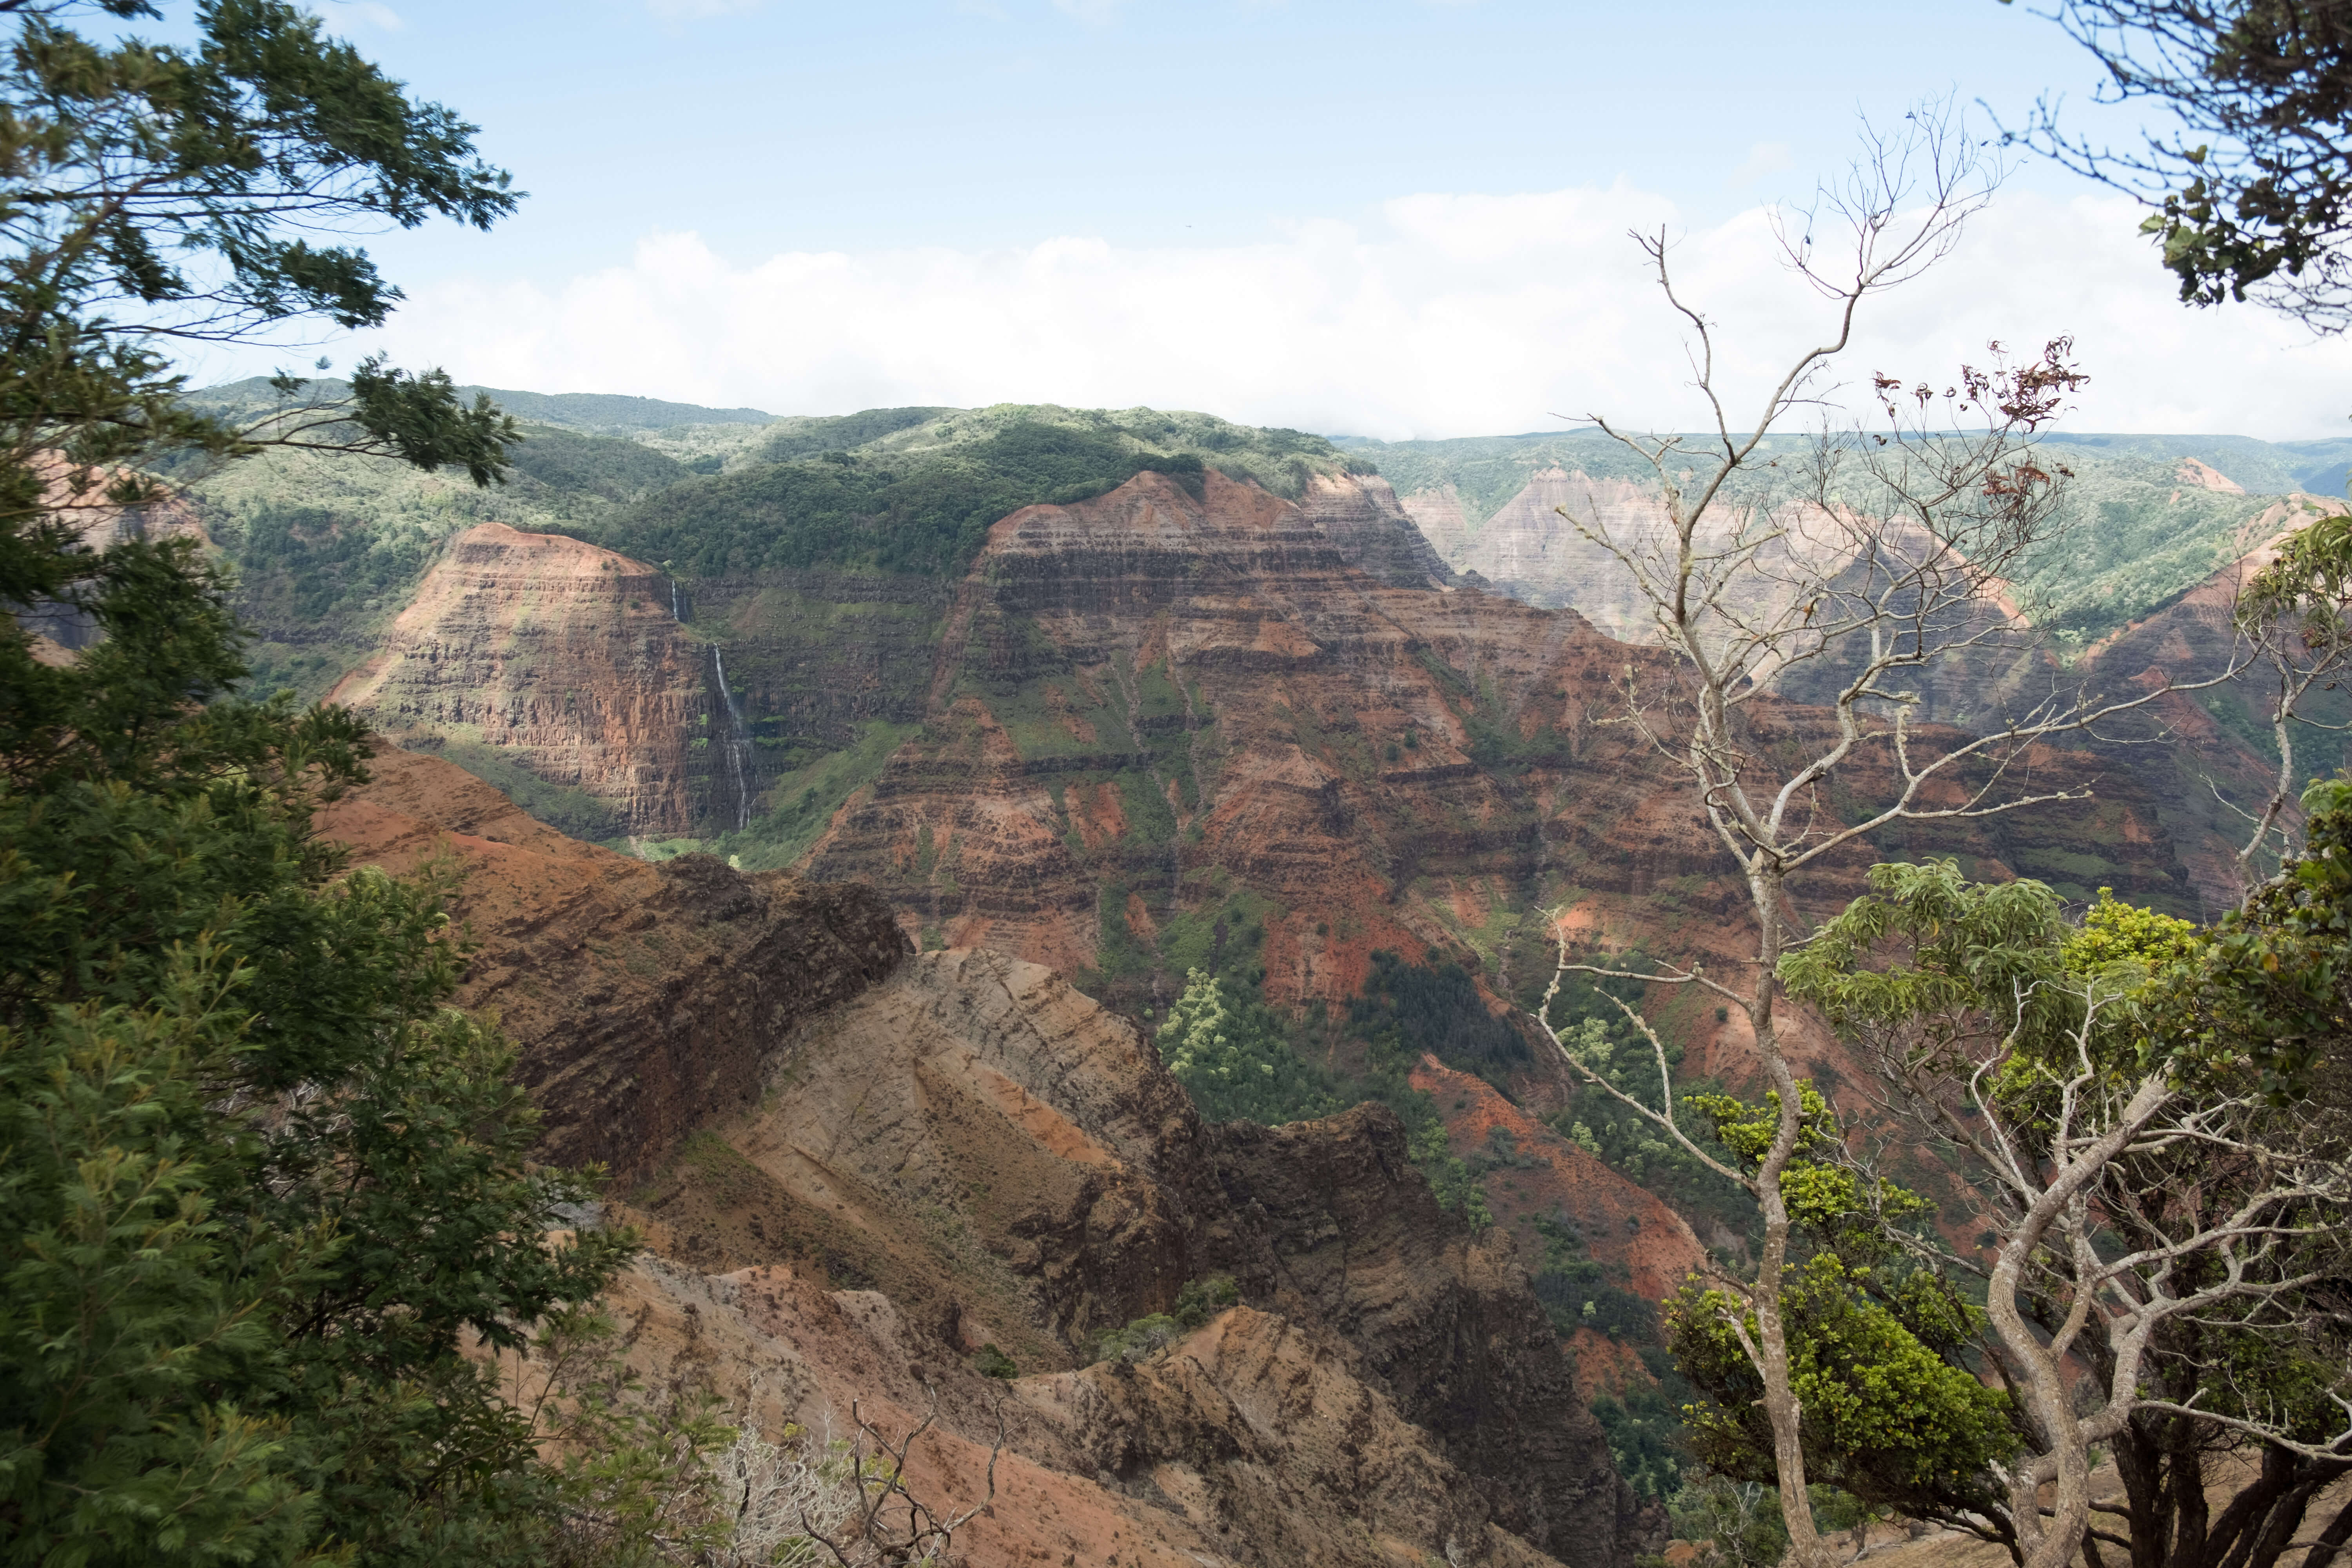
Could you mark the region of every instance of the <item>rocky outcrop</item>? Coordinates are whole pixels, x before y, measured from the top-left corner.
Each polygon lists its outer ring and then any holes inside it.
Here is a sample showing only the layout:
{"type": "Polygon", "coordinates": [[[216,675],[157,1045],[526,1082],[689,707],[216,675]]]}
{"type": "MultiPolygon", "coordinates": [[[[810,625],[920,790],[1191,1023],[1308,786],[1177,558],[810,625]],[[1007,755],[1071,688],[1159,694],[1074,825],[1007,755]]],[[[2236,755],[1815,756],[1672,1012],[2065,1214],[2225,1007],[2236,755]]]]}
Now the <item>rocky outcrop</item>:
{"type": "Polygon", "coordinates": [[[728,749],[740,742],[718,692],[714,654],[675,619],[670,580],[641,563],[559,534],[528,533],[493,521],[458,534],[387,632],[378,651],[335,687],[330,700],[349,705],[398,744],[437,750],[506,784],[526,779],[548,787],[566,825],[616,833],[686,834],[715,806],[725,816],[745,793],[728,749]]]}
{"type": "Polygon", "coordinates": [[[1366,1104],[1333,1120],[1269,1130],[1237,1122],[1218,1128],[1217,1166],[1230,1200],[1274,1260],[1276,1302],[1298,1318],[1328,1325],[1354,1344],[1401,1414],[1436,1436],[1444,1453],[1477,1486],[1496,1523],[1571,1563],[1597,1532],[1637,1540],[1644,1528],[1622,1481],[1594,1466],[1591,1417],[1507,1235],[1472,1236],[1446,1219],[1407,1158],[1404,1129],[1384,1107],[1366,1104]]]}
{"type": "MultiPolygon", "coordinates": [[[[1271,1132],[1244,1125],[1204,1129],[1137,1032],[1037,965],[962,950],[920,955],[883,983],[805,1022],[776,1058],[771,1090],[757,1109],[726,1121],[636,1193],[632,1208],[666,1255],[715,1273],[782,1267],[887,1300],[902,1359],[967,1379],[961,1358],[991,1342],[1031,1370],[1014,1394],[1050,1430],[1024,1427],[1015,1447],[1128,1499],[1177,1512],[1214,1552],[1237,1563],[1381,1563],[1400,1547],[1439,1553],[1446,1538],[1487,1542],[1497,1562],[1622,1564],[1650,1528],[1622,1485],[1507,1238],[1474,1237],[1439,1208],[1406,1157],[1402,1124],[1377,1106],[1271,1132]],[[1096,1331],[1171,1308],[1183,1283],[1217,1272],[1237,1279],[1247,1305],[1139,1363],[1093,1363],[1082,1348],[1096,1331]]],[[[992,1420],[975,1399],[954,1417],[964,1439],[984,1437],[992,1420]]]]}
{"type": "Polygon", "coordinates": [[[1505,1237],[1474,1236],[1440,1209],[1406,1158],[1402,1126],[1379,1107],[1278,1131],[1203,1127],[1140,1033],[1040,966],[971,950],[907,956],[885,910],[863,891],[737,873],[704,857],[650,866],[555,836],[439,760],[386,752],[373,784],[329,807],[320,826],[360,858],[398,870],[454,855],[468,873],[459,910],[479,947],[460,1000],[496,1013],[523,1049],[523,1073],[550,1111],[543,1155],[613,1162],[616,1214],[640,1222],[655,1249],[617,1300],[642,1371],[709,1384],[774,1429],[788,1418],[840,1430],[850,1401],[911,1421],[938,1387],[946,1430],[923,1460],[940,1491],[971,1490],[993,1422],[992,1384],[965,1363],[981,1343],[1000,1345],[1033,1373],[1013,1384],[1011,1490],[978,1539],[1142,1562],[1386,1564],[1468,1543],[1494,1563],[1619,1568],[1648,1536],[1505,1237]],[[1221,1271],[1239,1281],[1245,1304],[1142,1362],[1094,1363],[1085,1348],[1098,1331],[1171,1308],[1186,1281],[1221,1271]]]}
{"type": "Polygon", "coordinates": [[[1457,574],[1404,510],[1389,483],[1374,475],[1310,475],[1297,506],[1307,520],[1332,541],[1343,561],[1391,587],[1417,588],[1451,586],[1457,574]]]}
{"type": "Polygon", "coordinates": [[[441,760],[380,747],[373,783],[323,810],[319,828],[361,859],[398,872],[452,857],[465,878],[453,911],[481,947],[457,1000],[494,1015],[523,1047],[522,1078],[545,1116],[541,1153],[559,1163],[604,1163],[625,1183],[651,1172],[698,1128],[758,1102],[783,1039],[808,1016],[887,979],[907,949],[889,911],[866,888],[815,885],[777,872],[748,877],[705,855],[654,865],[571,839],[540,824],[488,785],[441,760]]]}

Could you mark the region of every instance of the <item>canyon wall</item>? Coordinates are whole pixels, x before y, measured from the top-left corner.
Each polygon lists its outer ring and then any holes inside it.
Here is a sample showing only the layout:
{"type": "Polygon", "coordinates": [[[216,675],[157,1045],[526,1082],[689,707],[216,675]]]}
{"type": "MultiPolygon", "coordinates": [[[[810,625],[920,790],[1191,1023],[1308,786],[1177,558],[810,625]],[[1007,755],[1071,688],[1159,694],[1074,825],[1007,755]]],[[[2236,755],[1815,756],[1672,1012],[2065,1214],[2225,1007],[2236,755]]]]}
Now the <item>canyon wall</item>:
{"type": "Polygon", "coordinates": [[[1044,968],[992,952],[908,953],[886,911],[864,890],[738,872],[703,856],[652,866],[562,837],[438,759],[385,751],[373,783],[322,813],[321,831],[391,870],[453,856],[467,874],[457,912],[480,946],[458,1000],[498,1016],[522,1047],[522,1074],[548,1112],[542,1156],[612,1164],[612,1217],[640,1224],[654,1250],[618,1289],[630,1357],[650,1376],[705,1384],[772,1432],[788,1419],[838,1431],[850,1403],[912,1421],[937,1394],[946,1431],[922,1454],[924,1481],[944,1494],[971,1493],[1001,1410],[1011,1449],[997,1511],[971,1540],[1001,1559],[1381,1565],[1443,1553],[1450,1541],[1496,1563],[1622,1568],[1658,1533],[1618,1479],[1507,1234],[1473,1232],[1440,1209],[1407,1157],[1402,1126],[1379,1106],[1277,1131],[1202,1125],[1141,1034],[1044,968]],[[1236,1280],[1243,1302],[1141,1360],[1095,1358],[1096,1333],[1172,1307],[1183,1284],[1216,1273],[1236,1280]],[[983,1342],[1010,1352],[1024,1373],[1005,1384],[977,1375],[969,1360],[983,1342]]]}
{"type": "Polygon", "coordinates": [[[730,741],[727,706],[715,693],[714,653],[676,619],[670,580],[645,564],[559,534],[525,532],[494,521],[456,536],[371,657],[330,692],[395,742],[438,751],[504,784],[538,784],[542,816],[597,833],[684,834],[707,815],[737,816],[745,792],[727,767],[730,741]]]}

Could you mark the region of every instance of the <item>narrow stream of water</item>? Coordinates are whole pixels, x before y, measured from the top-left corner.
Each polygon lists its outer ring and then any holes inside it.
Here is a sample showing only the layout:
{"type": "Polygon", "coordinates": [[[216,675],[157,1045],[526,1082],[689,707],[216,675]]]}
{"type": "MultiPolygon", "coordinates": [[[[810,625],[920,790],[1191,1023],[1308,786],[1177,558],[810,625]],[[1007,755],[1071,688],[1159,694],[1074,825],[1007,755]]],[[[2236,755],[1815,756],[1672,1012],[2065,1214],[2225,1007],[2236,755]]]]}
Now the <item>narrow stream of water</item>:
{"type": "MultiPolygon", "coordinates": [[[[747,763],[751,743],[747,726],[726,682],[722,651],[715,643],[711,647],[717,682],[728,721],[728,734],[719,742],[725,751],[737,790],[738,831],[748,826],[750,800],[747,763]]],[[[678,584],[673,576],[670,582],[673,620],[683,626],[678,584]]]]}
{"type": "Polygon", "coordinates": [[[750,745],[748,729],[727,684],[723,663],[723,651],[714,644],[712,649],[719,689],[722,697],[729,721],[730,734],[724,742],[738,791],[739,831],[748,826],[750,797],[745,763],[750,745]]]}

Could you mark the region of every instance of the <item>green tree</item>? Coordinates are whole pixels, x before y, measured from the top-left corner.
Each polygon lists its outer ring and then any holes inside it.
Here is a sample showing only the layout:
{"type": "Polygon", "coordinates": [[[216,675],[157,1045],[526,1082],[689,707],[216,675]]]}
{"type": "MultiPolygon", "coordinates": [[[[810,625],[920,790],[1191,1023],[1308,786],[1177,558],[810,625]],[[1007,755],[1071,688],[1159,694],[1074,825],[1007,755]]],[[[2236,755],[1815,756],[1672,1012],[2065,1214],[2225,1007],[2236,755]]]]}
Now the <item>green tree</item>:
{"type": "Polygon", "coordinates": [[[2102,101],[2145,104],[2168,110],[2178,124],[2144,134],[2137,149],[2118,152],[2061,129],[2055,106],[2046,100],[2019,138],[2078,171],[2133,195],[2154,208],[2141,230],[2156,237],[2185,301],[2204,306],[2260,297],[2326,331],[2340,331],[2352,318],[2352,269],[2347,269],[2346,243],[2352,238],[2352,162],[2345,152],[2352,127],[2352,6],[2340,0],[2061,0],[2053,16],[2105,68],[2102,101]]]}
{"type": "MultiPolygon", "coordinates": [[[[2352,1468],[2341,1431],[2347,1321],[2340,1296],[2352,1156],[2336,1067],[2342,1033],[2349,784],[2310,794],[2310,845],[2241,910],[2205,930],[2104,897],[2074,925],[2040,884],[1973,885],[1949,863],[1874,868],[1873,889],[1783,965],[1783,980],[1860,1045],[1921,1148],[1948,1159],[1973,1208],[1946,1218],[1946,1234],[1977,1234],[1978,1246],[1954,1249],[1916,1230],[1901,1244],[1944,1276],[1981,1279],[1987,1302],[1974,1350],[2011,1392],[2020,1455],[2009,1467],[2005,1524],[2029,1564],[2064,1563],[2088,1539],[2183,1568],[2277,1563],[2326,1484],[2352,1468]],[[2092,1521],[2084,1480],[2094,1443],[2108,1447],[2124,1477],[2126,1507],[2092,1521]],[[2209,1516],[2205,1497],[2210,1457],[2231,1449],[2261,1461],[2222,1511],[2209,1516]],[[2053,1480],[2053,1510],[2046,1526],[2031,1488],[2053,1480]]],[[[2322,1563],[2352,1534],[2352,1510],[2339,1509],[2322,1530],[2322,1563]]]]}
{"type": "Polygon", "coordinates": [[[1229,997],[1221,981],[1201,969],[1189,971],[1186,987],[1156,1034],[1163,1063],[1190,1094],[1203,1118],[1212,1121],[1247,1120],[1269,1126],[1328,1115],[1341,1108],[1328,1079],[1292,1051],[1271,1012],[1262,1003],[1229,997]]]}
{"type": "MultiPolygon", "coordinates": [[[[2010,1540],[1994,1469],[2019,1447],[2006,1394],[1981,1384],[1969,1365],[1981,1319],[1936,1271],[1910,1266],[1891,1235],[1895,1226],[1914,1226],[1931,1206],[1914,1194],[1851,1168],[1836,1119],[1812,1086],[1801,1084],[1802,1138],[1780,1183],[1806,1255],[1785,1272],[1779,1295],[1790,1341],[1791,1381],[1805,1411],[1801,1428],[1807,1475],[1875,1509],[1943,1521],[2010,1540]]],[[[1694,1456],[1708,1472],[1735,1483],[1778,1483],[1774,1433],[1759,1402],[1762,1384],[1752,1353],[1755,1310],[1743,1292],[1692,1281],[1667,1304],[1668,1339],[1677,1363],[1703,1397],[1685,1410],[1685,1431],[1694,1456]]],[[[1692,1107],[1715,1124],[1717,1142],[1748,1169],[1761,1163],[1781,1123],[1777,1096],[1757,1106],[1726,1096],[1691,1096],[1692,1107]]]]}
{"type": "Polygon", "coordinates": [[[66,1564],[538,1560],[566,1482],[537,1459],[532,1420],[500,1400],[465,1342],[520,1348],[536,1323],[595,1296],[630,1241],[588,1228],[560,1247],[539,1242],[593,1184],[525,1163],[537,1127],[500,1036],[446,1006],[466,952],[446,917],[446,878],[352,871],[311,831],[316,808],[365,776],[365,739],[349,713],[229,696],[247,673],[223,579],[193,540],[143,540],[127,509],[163,494],[154,468],[239,456],[270,441],[383,451],[494,479],[509,426],[492,408],[459,406],[445,377],[363,365],[346,405],[305,405],[290,377],[275,422],[237,427],[184,407],[169,356],[175,341],[237,338],[301,317],[371,325],[399,298],[359,250],[315,243],[337,224],[452,216],[486,225],[511,205],[504,177],[472,157],[470,126],[403,91],[298,10],[259,0],[200,5],[189,48],[79,36],[65,25],[78,10],[129,20],[158,14],[134,0],[8,5],[16,27],[0,85],[0,598],[11,607],[84,618],[96,640],[72,659],[42,658],[19,618],[0,619],[0,1561],[66,1564]]]}
{"type": "Polygon", "coordinates": [[[146,0],[22,0],[5,8],[16,26],[0,75],[0,595],[21,605],[67,592],[89,565],[57,549],[95,515],[163,493],[140,468],[236,456],[272,444],[386,453],[427,466],[459,465],[479,483],[498,476],[514,426],[483,398],[464,405],[444,372],[406,373],[372,358],[354,369],[346,399],[307,398],[301,379],[280,376],[281,405],[241,424],[187,407],[171,355],[178,343],[259,341],[288,322],[379,326],[402,297],[360,247],[319,242],[337,229],[416,225],[440,216],[486,228],[514,207],[509,178],[475,155],[472,127],[445,107],[417,101],[306,13],[279,0],[202,0],[191,47],[161,46],[119,32],[89,37],[68,24],[94,13],[118,25],[163,15],[146,0]]]}

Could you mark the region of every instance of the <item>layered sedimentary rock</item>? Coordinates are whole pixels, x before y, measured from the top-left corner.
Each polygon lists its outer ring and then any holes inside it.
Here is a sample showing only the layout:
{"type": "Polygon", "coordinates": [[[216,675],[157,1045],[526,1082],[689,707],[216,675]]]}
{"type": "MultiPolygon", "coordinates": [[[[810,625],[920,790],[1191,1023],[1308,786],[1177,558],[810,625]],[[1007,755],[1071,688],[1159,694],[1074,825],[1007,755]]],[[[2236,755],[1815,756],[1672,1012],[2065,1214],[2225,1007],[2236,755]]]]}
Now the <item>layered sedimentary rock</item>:
{"type": "MultiPolygon", "coordinates": [[[[1180,931],[1219,923],[1226,940],[1255,942],[1273,998],[1343,1000],[1360,987],[1371,950],[1494,939],[1518,914],[1566,896],[1631,905],[1647,940],[1714,947],[1740,897],[1665,758],[1622,722],[1619,687],[1629,663],[1659,679],[1657,658],[1598,634],[1581,616],[1477,591],[1391,588],[1354,567],[1297,507],[1212,475],[1202,498],[1148,474],[1094,502],[1028,509],[999,523],[958,596],[932,684],[930,720],[835,816],[807,861],[815,875],[872,881],[931,943],[987,943],[1062,967],[1114,969],[1125,952],[1172,952],[1180,931]]],[[[1905,834],[1895,848],[1956,854],[2032,875],[2053,850],[2092,855],[2107,884],[2162,898],[2181,880],[2142,797],[2088,757],[2053,752],[2037,759],[2041,778],[2072,788],[2099,782],[2108,799],[1905,834]]],[[[1825,714],[1765,700],[1753,708],[1759,759],[1824,726],[1825,714]]],[[[1894,759],[1883,745],[1865,748],[1850,768],[1857,800],[1882,795],[1894,759]]],[[[1869,848],[1857,845],[1851,866],[1823,868],[1814,898],[1850,897],[1869,848]]],[[[1958,782],[1931,793],[1939,805],[1959,799],[1958,782]]]]}
{"type": "Polygon", "coordinates": [[[810,1014],[881,981],[902,961],[906,945],[888,911],[866,888],[815,886],[778,872],[747,878],[709,857],[686,857],[655,865],[570,838],[541,824],[481,781],[437,759],[380,746],[372,784],[322,811],[319,827],[362,860],[401,872],[452,857],[465,876],[453,912],[481,947],[457,1000],[494,1014],[527,1048],[521,1077],[545,1114],[542,1152],[561,1163],[604,1163],[625,1181],[652,1170],[697,1128],[757,1102],[777,1043],[810,1014]]]}
{"type": "Polygon", "coordinates": [[[547,785],[580,808],[609,812],[612,832],[677,834],[688,832],[719,795],[734,806],[747,792],[739,752],[743,742],[717,689],[718,656],[678,623],[669,579],[641,563],[562,535],[521,532],[502,523],[484,523],[457,537],[388,630],[377,653],[337,685],[331,700],[351,706],[384,734],[404,744],[441,749],[469,765],[490,764],[547,785]]]}
{"type": "Polygon", "coordinates": [[[1403,509],[1389,482],[1375,476],[1311,475],[1297,505],[1307,521],[1331,540],[1343,561],[1391,587],[1444,587],[1455,582],[1456,574],[1403,509]]]}
{"type": "Polygon", "coordinates": [[[618,1215],[641,1221],[656,1254],[625,1279],[616,1302],[638,1368],[667,1385],[703,1383],[771,1432],[789,1419],[840,1432],[853,1399],[869,1415],[911,1424],[938,1390],[944,1431],[918,1456],[933,1497],[974,1498],[1002,1393],[1009,1443],[996,1513],[969,1538],[976,1560],[1381,1565],[1465,1548],[1495,1563],[1620,1568],[1654,1532],[1617,1479],[1506,1236],[1475,1234],[1440,1209],[1407,1158],[1402,1125],[1377,1106],[1278,1131],[1203,1127],[1140,1033],[1039,966],[978,951],[910,955],[870,897],[695,858],[651,867],[554,836],[438,760],[390,752],[373,784],[324,813],[321,828],[388,869],[454,854],[469,872],[460,912],[481,945],[461,1000],[499,1012],[550,1115],[544,1154],[612,1162],[618,1215]],[[1140,1361],[1096,1362],[1084,1349],[1096,1331],[1170,1309],[1185,1282],[1222,1272],[1238,1282],[1244,1303],[1140,1361]],[[967,1358],[984,1342],[1010,1351],[1027,1373],[1005,1386],[976,1375],[967,1358]]]}

